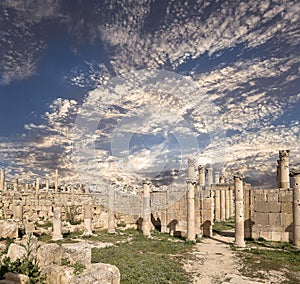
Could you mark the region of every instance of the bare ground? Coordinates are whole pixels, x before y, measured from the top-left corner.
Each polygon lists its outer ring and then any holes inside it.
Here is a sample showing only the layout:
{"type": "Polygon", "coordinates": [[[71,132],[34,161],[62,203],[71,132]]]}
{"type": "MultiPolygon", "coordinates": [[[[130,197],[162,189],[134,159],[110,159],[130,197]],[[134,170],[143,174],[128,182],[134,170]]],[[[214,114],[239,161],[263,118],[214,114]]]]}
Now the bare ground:
{"type": "Polygon", "coordinates": [[[229,283],[239,284],[258,283],[281,283],[284,278],[283,274],[277,271],[270,271],[264,278],[266,279],[252,279],[242,276],[239,270],[243,262],[238,258],[230,247],[234,240],[234,238],[230,236],[215,235],[211,238],[204,238],[201,242],[196,244],[192,252],[187,255],[187,259],[184,263],[184,269],[191,275],[193,284],[198,284],[220,283],[224,284],[229,283]]]}

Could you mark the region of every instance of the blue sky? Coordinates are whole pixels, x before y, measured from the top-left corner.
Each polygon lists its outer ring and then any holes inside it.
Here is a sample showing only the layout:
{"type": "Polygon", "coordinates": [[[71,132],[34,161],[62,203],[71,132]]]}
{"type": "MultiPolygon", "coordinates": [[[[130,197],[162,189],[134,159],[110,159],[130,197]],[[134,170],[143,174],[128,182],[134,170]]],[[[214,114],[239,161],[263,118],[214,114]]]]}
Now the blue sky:
{"type": "Polygon", "coordinates": [[[291,165],[298,166],[300,159],[299,134],[300,103],[299,84],[299,25],[300,5],[295,1],[181,1],[157,1],[80,0],[66,1],[1,0],[0,7],[0,166],[7,168],[8,180],[17,177],[22,181],[33,181],[36,177],[53,178],[55,168],[59,169],[61,179],[66,182],[75,182],[89,173],[97,171],[93,158],[100,168],[101,175],[108,179],[113,176],[122,184],[139,181],[148,176],[160,186],[163,179],[175,181],[170,172],[185,169],[187,158],[194,157],[198,163],[209,163],[229,177],[233,171],[240,169],[255,186],[273,186],[275,182],[276,161],[280,149],[291,149],[291,165]],[[170,90],[179,82],[170,80],[162,93],[156,90],[147,91],[137,88],[124,95],[124,82],[113,79],[134,71],[136,77],[145,76],[144,70],[164,70],[188,78],[199,91],[187,90],[175,95],[170,90]],[[80,169],[74,164],[73,137],[75,122],[78,112],[91,102],[95,103],[93,111],[100,123],[91,135],[96,142],[96,150],[91,160],[82,159],[80,169]],[[98,104],[103,103],[103,96],[112,80],[121,90],[116,98],[108,94],[111,105],[105,113],[98,104]],[[112,151],[113,140],[121,142],[113,134],[119,131],[129,142],[128,150],[116,153],[112,151]],[[181,143],[178,139],[180,135],[194,138],[199,142],[197,147],[192,143],[188,151],[180,151],[181,143]]]}

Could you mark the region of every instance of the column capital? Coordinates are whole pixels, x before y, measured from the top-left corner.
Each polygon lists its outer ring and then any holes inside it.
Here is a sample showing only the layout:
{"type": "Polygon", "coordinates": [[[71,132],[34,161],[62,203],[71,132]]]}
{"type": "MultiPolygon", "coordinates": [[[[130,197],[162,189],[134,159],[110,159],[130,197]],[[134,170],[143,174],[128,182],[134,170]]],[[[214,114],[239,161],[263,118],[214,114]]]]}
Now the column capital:
{"type": "Polygon", "coordinates": [[[279,156],[280,160],[284,160],[288,158],[289,156],[290,150],[280,150],[279,152],[279,156]]]}
{"type": "Polygon", "coordinates": [[[205,166],[203,165],[198,165],[198,171],[200,172],[205,171],[205,166]]]}
{"type": "Polygon", "coordinates": [[[196,160],[194,159],[188,159],[188,166],[191,167],[195,167],[196,160]]]}
{"type": "Polygon", "coordinates": [[[196,180],[195,179],[187,178],[186,181],[187,184],[191,184],[195,185],[196,184],[196,180]]]}
{"type": "Polygon", "coordinates": [[[300,175],[300,169],[291,169],[290,172],[290,176],[292,177],[300,175]]]}
{"type": "Polygon", "coordinates": [[[243,180],[244,176],[239,172],[237,172],[233,174],[233,178],[236,179],[238,179],[243,180]]]}
{"type": "Polygon", "coordinates": [[[149,179],[145,179],[144,181],[143,179],[143,184],[150,185],[151,185],[151,181],[149,179]]]}

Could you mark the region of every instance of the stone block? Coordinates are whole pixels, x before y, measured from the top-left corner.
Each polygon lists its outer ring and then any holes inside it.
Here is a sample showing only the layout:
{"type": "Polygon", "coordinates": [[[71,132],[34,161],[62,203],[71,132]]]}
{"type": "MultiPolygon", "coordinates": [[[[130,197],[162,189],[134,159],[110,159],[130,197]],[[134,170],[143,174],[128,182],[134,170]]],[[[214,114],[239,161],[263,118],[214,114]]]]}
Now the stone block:
{"type": "Polygon", "coordinates": [[[30,280],[28,276],[23,274],[18,274],[10,272],[8,272],[4,274],[5,279],[9,281],[13,281],[14,284],[30,284],[30,280]]]}
{"type": "Polygon", "coordinates": [[[63,251],[61,247],[57,244],[53,243],[48,243],[50,244],[44,244],[39,247],[37,251],[37,258],[40,266],[43,271],[47,271],[45,270],[51,265],[57,263],[55,264],[60,264],[61,260],[63,257],[63,251]]]}
{"type": "Polygon", "coordinates": [[[81,242],[82,243],[62,244],[63,256],[63,258],[68,258],[71,264],[80,263],[84,265],[88,265],[91,264],[91,246],[89,243],[81,242]]]}
{"type": "Polygon", "coordinates": [[[275,241],[278,242],[282,241],[284,232],[280,232],[275,231],[271,232],[271,241],[275,241]]]}
{"type": "Polygon", "coordinates": [[[279,202],[271,201],[272,202],[256,201],[254,203],[254,211],[258,212],[267,213],[280,213],[281,211],[281,207],[279,202]]]}
{"type": "Polygon", "coordinates": [[[269,215],[265,213],[254,212],[253,217],[253,221],[255,225],[269,225],[269,215]]]}
{"type": "Polygon", "coordinates": [[[280,226],[281,224],[281,218],[280,213],[268,213],[269,215],[269,224],[271,225],[280,226]]]}
{"type": "Polygon", "coordinates": [[[275,192],[270,190],[271,191],[266,194],[266,198],[267,202],[272,202],[270,201],[277,202],[278,202],[279,198],[278,196],[278,192],[276,190],[275,192]]]}
{"type": "Polygon", "coordinates": [[[293,215],[291,214],[285,213],[281,213],[280,218],[281,216],[281,225],[286,226],[286,227],[292,225],[293,221],[293,215]]]}
{"type": "Polygon", "coordinates": [[[7,256],[10,257],[11,260],[14,261],[18,259],[22,259],[26,254],[26,249],[22,246],[18,245],[14,243],[12,243],[9,247],[8,249],[7,256]]]}
{"type": "Polygon", "coordinates": [[[287,213],[292,214],[292,202],[282,202],[281,205],[281,212],[283,213],[287,213]]]}
{"type": "Polygon", "coordinates": [[[279,193],[279,202],[292,202],[292,191],[290,190],[280,190],[279,193]]]}
{"type": "Polygon", "coordinates": [[[14,222],[4,221],[5,220],[0,220],[0,238],[18,238],[18,224],[14,222]]]}

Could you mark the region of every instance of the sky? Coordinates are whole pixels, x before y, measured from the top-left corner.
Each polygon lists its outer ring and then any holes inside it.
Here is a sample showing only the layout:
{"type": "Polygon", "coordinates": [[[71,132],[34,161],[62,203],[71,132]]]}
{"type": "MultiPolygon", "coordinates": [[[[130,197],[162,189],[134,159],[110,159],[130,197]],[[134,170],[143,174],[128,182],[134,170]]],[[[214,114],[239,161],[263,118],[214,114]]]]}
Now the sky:
{"type": "Polygon", "coordinates": [[[5,168],[8,180],[18,177],[21,182],[33,182],[37,177],[53,180],[55,169],[59,170],[61,183],[107,183],[112,177],[121,186],[137,186],[146,177],[158,186],[173,186],[184,182],[188,158],[196,159],[196,164],[209,165],[229,178],[234,171],[240,171],[253,186],[268,188],[275,187],[278,150],[289,149],[291,167],[300,166],[299,120],[300,115],[299,72],[299,47],[300,5],[298,1],[267,1],[254,0],[240,1],[120,0],[43,0],[0,0],[0,168],[5,168]]]}

